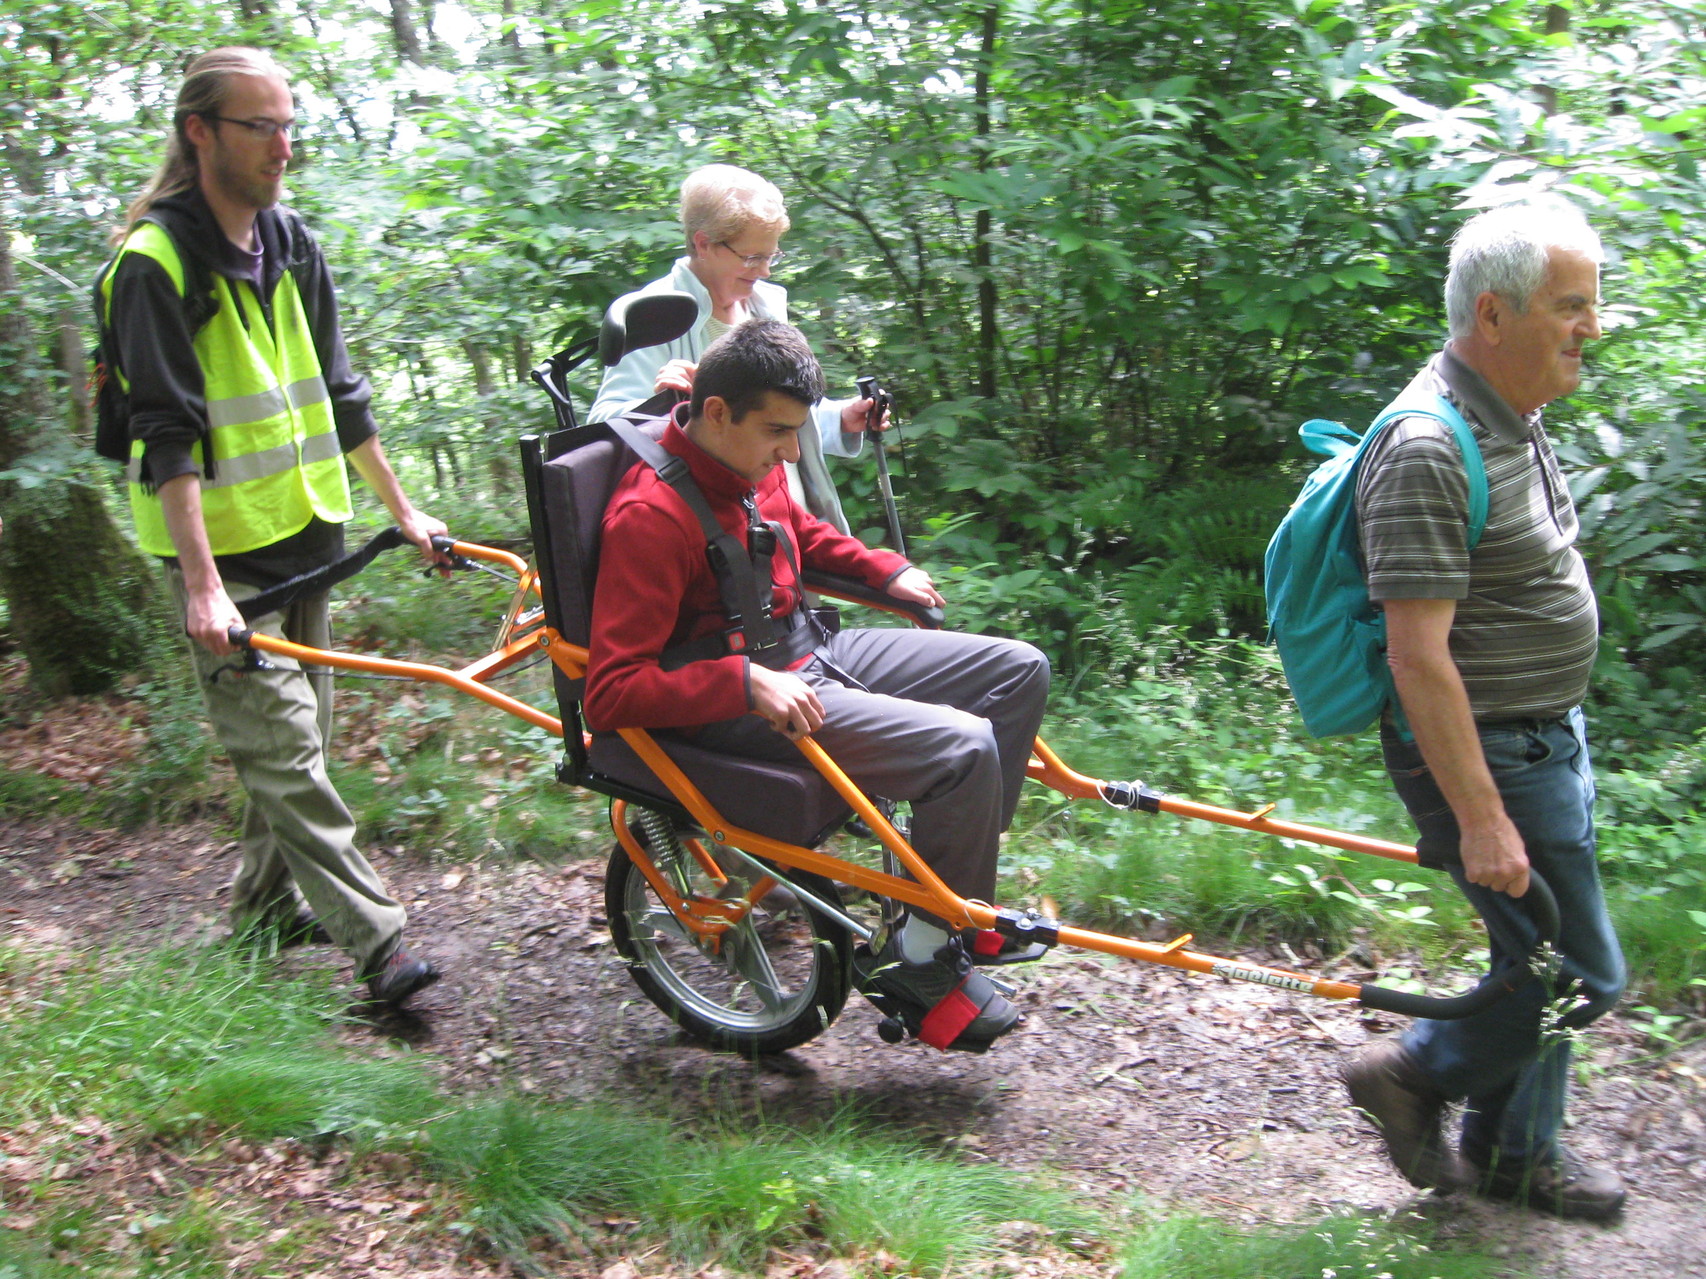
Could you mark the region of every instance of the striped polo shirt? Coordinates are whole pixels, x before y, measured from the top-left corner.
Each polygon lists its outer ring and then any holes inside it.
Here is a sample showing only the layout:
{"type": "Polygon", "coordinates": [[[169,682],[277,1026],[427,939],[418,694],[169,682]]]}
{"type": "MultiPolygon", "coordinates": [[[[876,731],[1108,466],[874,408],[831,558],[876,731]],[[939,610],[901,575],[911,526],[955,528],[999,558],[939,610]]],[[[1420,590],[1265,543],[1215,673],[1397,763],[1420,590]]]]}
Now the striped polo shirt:
{"type": "Polygon", "coordinates": [[[1448,642],[1477,720],[1559,716],[1581,703],[1599,645],[1597,608],[1583,561],[1575,546],[1579,527],[1573,503],[1537,410],[1526,419],[1517,415],[1481,376],[1446,348],[1418,374],[1412,389],[1443,394],[1461,411],[1481,449],[1489,486],[1488,519],[1474,552],[1467,551],[1468,485],[1463,459],[1449,427],[1433,418],[1409,417],[1390,423],[1365,454],[1357,479],[1358,519],[1370,593],[1372,599],[1450,599],[1458,601],[1448,642]]]}

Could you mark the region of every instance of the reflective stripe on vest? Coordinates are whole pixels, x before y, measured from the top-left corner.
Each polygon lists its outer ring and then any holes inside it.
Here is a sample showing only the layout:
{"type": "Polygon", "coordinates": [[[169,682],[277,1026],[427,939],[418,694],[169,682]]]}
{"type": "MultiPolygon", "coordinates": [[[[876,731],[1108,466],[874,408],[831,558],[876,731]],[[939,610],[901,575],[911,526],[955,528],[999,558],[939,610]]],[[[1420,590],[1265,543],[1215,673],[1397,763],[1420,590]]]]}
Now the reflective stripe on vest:
{"type": "MultiPolygon", "coordinates": [[[[348,480],[328,395],[293,272],[284,272],[273,294],[271,329],[249,283],[213,277],[220,304],[216,314],[195,336],[194,349],[202,368],[213,459],[213,479],[202,479],[201,508],[209,544],[216,556],[260,549],[299,532],[315,517],[339,524],[352,515],[348,480]]],[[[127,478],[139,544],[151,554],[175,555],[158,497],[140,484],[141,442],[134,442],[127,478]]],[[[162,229],[145,223],[127,240],[125,248],[158,260],[181,291],[183,274],[173,243],[162,229]]],[[[192,452],[200,464],[202,444],[192,452]]]]}

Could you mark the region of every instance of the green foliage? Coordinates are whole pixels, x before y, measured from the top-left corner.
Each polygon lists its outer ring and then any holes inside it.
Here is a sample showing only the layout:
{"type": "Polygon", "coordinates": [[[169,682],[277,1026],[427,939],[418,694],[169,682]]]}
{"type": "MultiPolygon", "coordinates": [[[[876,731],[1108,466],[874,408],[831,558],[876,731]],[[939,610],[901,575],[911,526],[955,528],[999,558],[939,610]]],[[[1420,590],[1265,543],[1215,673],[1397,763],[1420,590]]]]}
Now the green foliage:
{"type": "Polygon", "coordinates": [[[1437,1242],[1437,1234],[1419,1216],[1391,1224],[1338,1214],[1304,1226],[1243,1231],[1204,1218],[1176,1217],[1149,1224],[1123,1251],[1122,1279],[1478,1279],[1512,1275],[1508,1262],[1437,1242]]]}
{"type": "Polygon", "coordinates": [[[239,1052],[201,1071],[154,1121],[166,1133],[204,1130],[233,1131],[261,1141],[287,1137],[317,1141],[339,1136],[363,1144],[393,1143],[417,1128],[443,1107],[435,1084],[417,1063],[404,1059],[364,1060],[322,1042],[293,1044],[283,1053],[276,1046],[239,1052]]]}
{"type": "Polygon", "coordinates": [[[28,1003],[14,1005],[0,1026],[0,1051],[9,1067],[0,1083],[0,1104],[18,1118],[44,1117],[70,1103],[83,1115],[115,1121],[175,1114],[179,1095],[233,1054],[288,1056],[323,1033],[332,1018],[325,985],[280,980],[269,973],[263,959],[234,946],[154,953],[130,963],[119,953],[90,955],[59,973],[35,975],[40,987],[28,1003]]]}
{"type": "Polygon", "coordinates": [[[115,768],[93,800],[95,815],[130,829],[148,822],[166,821],[203,806],[210,798],[214,786],[211,765],[215,745],[207,726],[196,678],[181,637],[174,637],[152,664],[160,672],[154,679],[138,684],[131,690],[146,718],[145,746],[139,756],[115,768]]]}
{"type": "Polygon", "coordinates": [[[877,1136],[846,1120],[809,1132],[746,1125],[684,1141],[668,1122],[607,1108],[549,1107],[509,1099],[463,1109],[434,1125],[423,1154],[430,1168],[471,1191],[470,1222],[512,1253],[523,1253],[532,1237],[572,1235],[592,1212],[636,1217],[647,1234],[668,1237],[672,1254],[693,1265],[716,1257],[742,1266],[809,1234],[837,1254],[888,1250],[909,1270],[934,1274],[951,1258],[966,1259],[988,1249],[995,1225],[1017,1218],[1061,1230],[1083,1222],[1059,1196],[999,1170],[962,1166],[888,1134],[877,1136]]]}

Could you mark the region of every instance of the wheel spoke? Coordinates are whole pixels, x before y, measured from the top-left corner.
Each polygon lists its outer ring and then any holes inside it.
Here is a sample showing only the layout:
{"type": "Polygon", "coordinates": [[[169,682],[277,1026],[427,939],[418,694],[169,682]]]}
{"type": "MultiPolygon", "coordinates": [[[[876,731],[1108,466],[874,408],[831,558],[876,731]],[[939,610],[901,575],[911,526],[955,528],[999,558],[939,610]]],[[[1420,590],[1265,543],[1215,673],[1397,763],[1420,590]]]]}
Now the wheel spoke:
{"type": "Polygon", "coordinates": [[[641,917],[640,922],[643,927],[649,928],[654,937],[669,939],[697,947],[698,943],[697,939],[681,922],[674,914],[666,910],[649,910],[641,917]]]}
{"type": "MultiPolygon", "coordinates": [[[[845,927],[803,900],[788,899],[773,913],[755,903],[714,940],[700,935],[665,906],[626,853],[619,848],[609,863],[606,903],[613,937],[635,984],[679,1025],[717,1047],[750,1054],[783,1051],[813,1038],[838,1015],[846,998],[851,938],[845,927]]],[[[678,861],[670,870],[687,876],[683,892],[729,897],[731,889],[751,888],[737,880],[723,883],[678,861]]],[[[800,878],[811,894],[840,908],[834,884],[800,873],[800,878]]]]}
{"type": "Polygon", "coordinates": [[[780,1009],[789,1001],[787,993],[762,939],[754,927],[750,915],[725,935],[724,946],[728,948],[731,967],[746,979],[762,1004],[772,1011],[780,1009]]]}

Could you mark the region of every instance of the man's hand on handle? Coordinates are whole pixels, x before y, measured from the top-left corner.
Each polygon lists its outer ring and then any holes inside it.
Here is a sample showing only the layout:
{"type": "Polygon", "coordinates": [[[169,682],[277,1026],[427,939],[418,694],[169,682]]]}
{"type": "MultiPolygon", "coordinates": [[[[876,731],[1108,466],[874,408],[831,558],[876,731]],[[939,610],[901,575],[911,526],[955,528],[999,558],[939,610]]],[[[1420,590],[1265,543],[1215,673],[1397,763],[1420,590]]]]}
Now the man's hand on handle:
{"type": "Polygon", "coordinates": [[[887,430],[890,423],[888,405],[884,403],[874,423],[869,421],[872,412],[879,402],[868,397],[854,400],[843,406],[841,413],[841,429],[843,433],[854,434],[865,432],[868,428],[879,433],[887,430]]]}
{"type": "Polygon", "coordinates": [[[398,527],[407,539],[419,548],[428,563],[447,571],[450,557],[432,547],[432,538],[448,536],[448,529],[444,522],[415,510],[410,506],[398,523],[398,527]]]}
{"type": "Polygon", "coordinates": [[[1469,881],[1518,898],[1527,894],[1529,883],[1529,864],[1521,834],[1501,811],[1496,819],[1483,826],[1460,830],[1460,851],[1466,876],[1469,881]]]}
{"type": "Polygon", "coordinates": [[[232,628],[247,629],[248,625],[220,582],[216,580],[209,589],[188,589],[185,624],[186,633],[197,643],[215,655],[224,656],[236,651],[229,638],[232,628]]]}

